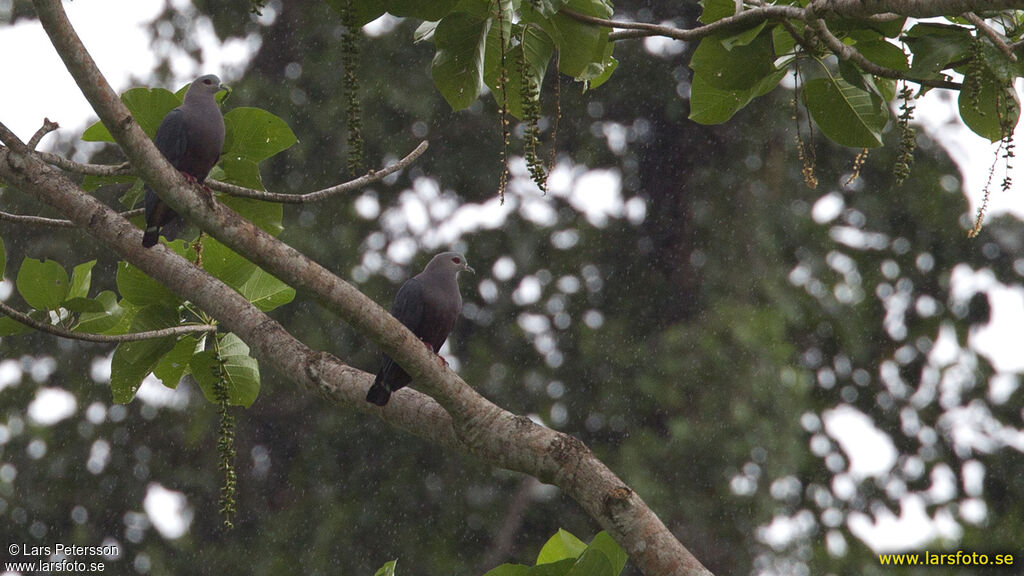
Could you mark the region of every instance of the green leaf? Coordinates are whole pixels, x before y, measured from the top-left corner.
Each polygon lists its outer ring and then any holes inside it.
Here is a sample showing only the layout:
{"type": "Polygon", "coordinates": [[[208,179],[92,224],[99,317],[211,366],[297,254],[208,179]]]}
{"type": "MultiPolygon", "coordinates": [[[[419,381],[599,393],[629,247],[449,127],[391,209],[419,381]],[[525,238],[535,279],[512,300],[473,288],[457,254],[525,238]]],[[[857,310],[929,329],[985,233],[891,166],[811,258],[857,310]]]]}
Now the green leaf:
{"type": "Polygon", "coordinates": [[[435,30],[439,22],[437,21],[423,21],[414,32],[413,39],[414,44],[424,41],[432,41],[435,30]]]}
{"type": "MultiPolygon", "coordinates": [[[[153,138],[160,123],[169,111],[181,105],[182,98],[166,89],[158,88],[151,89],[144,87],[139,87],[128,90],[121,95],[121,100],[127,107],[136,121],[149,137],[153,138]]],[[[82,141],[100,141],[113,142],[114,140],[107,128],[100,122],[96,122],[82,133],[82,141]]]]}
{"type": "Polygon", "coordinates": [[[877,41],[858,42],[855,47],[863,56],[872,62],[881,66],[896,70],[901,70],[905,71],[910,69],[907,61],[907,57],[901,48],[885,40],[875,40],[877,41]]]}
{"type": "Polygon", "coordinates": [[[116,274],[116,282],[119,292],[124,299],[138,306],[145,306],[158,304],[176,305],[182,301],[171,290],[150,277],[137,268],[125,261],[118,262],[116,274]]]}
{"type": "Polygon", "coordinates": [[[397,559],[386,562],[383,566],[376,571],[374,576],[394,576],[397,562],[397,559]]]}
{"type": "Polygon", "coordinates": [[[263,311],[269,311],[294,300],[295,290],[231,250],[213,238],[205,237],[203,241],[203,267],[211,274],[233,288],[263,311]]]}
{"type": "Polygon", "coordinates": [[[600,550],[606,557],[610,561],[613,575],[617,575],[621,573],[628,559],[628,555],[606,531],[600,531],[594,538],[588,547],[588,551],[593,550],[600,550]]]}
{"type": "Polygon", "coordinates": [[[726,122],[739,110],[746,106],[752,99],[766,94],[777,86],[788,70],[782,69],[766,77],[751,90],[724,90],[713,87],[705,81],[703,75],[694,74],[691,86],[690,103],[690,119],[701,124],[720,124],[726,122]]]}
{"type": "Polygon", "coordinates": [[[609,558],[601,550],[588,548],[578,559],[572,567],[566,574],[566,576],[617,576],[618,572],[614,572],[609,558]]]}
{"type": "Polygon", "coordinates": [[[727,37],[722,40],[723,47],[727,50],[731,50],[737,46],[746,46],[756,39],[767,24],[767,20],[761,22],[757,25],[740,33],[727,37]]]}
{"type": "Polygon", "coordinates": [[[534,7],[536,7],[543,16],[549,18],[554,15],[566,4],[566,0],[539,0],[534,7]]]}
{"type": "Polygon", "coordinates": [[[5,315],[0,316],[0,337],[16,335],[35,331],[33,329],[5,315]]]}
{"type": "Polygon", "coordinates": [[[154,375],[164,386],[172,389],[176,388],[182,377],[189,366],[190,361],[200,345],[199,340],[192,336],[185,336],[178,341],[171,350],[164,355],[153,370],[154,375]]]}
{"type": "Polygon", "coordinates": [[[771,33],[771,37],[774,54],[777,58],[784,55],[792,54],[796,47],[796,41],[783,26],[779,25],[774,27],[771,33]]]}
{"type": "Polygon", "coordinates": [[[953,62],[960,61],[967,57],[973,39],[967,29],[963,27],[926,23],[916,25],[906,32],[904,40],[910,48],[913,55],[911,66],[911,72],[916,76],[924,76],[931,77],[946,69],[953,62]]]}
{"type": "Polygon", "coordinates": [[[87,297],[91,282],[92,277],[91,272],[97,261],[93,260],[75,266],[72,273],[71,280],[71,284],[68,295],[69,298],[80,297],[87,297]]]}
{"type": "Polygon", "coordinates": [[[64,268],[57,262],[53,260],[40,261],[32,258],[26,257],[23,261],[16,280],[16,286],[23,299],[33,308],[40,310],[56,310],[67,297],[69,290],[68,276],[64,268]]]}
{"type": "Polygon", "coordinates": [[[78,313],[103,313],[106,309],[103,303],[96,300],[83,297],[67,298],[62,304],[62,307],[70,311],[78,313]]]}
{"type": "MultiPolygon", "coordinates": [[[[232,333],[218,336],[220,355],[220,365],[226,378],[229,404],[249,408],[259,394],[260,382],[258,364],[256,360],[249,355],[249,347],[232,333]]],[[[215,386],[217,378],[215,368],[218,362],[215,350],[211,349],[194,354],[190,363],[190,370],[208,400],[216,404],[215,386]]]]}
{"type": "Polygon", "coordinates": [[[274,202],[265,202],[253,199],[222,195],[218,197],[218,201],[233,210],[273,236],[277,236],[283,229],[283,204],[274,202]]]}
{"type": "Polygon", "coordinates": [[[572,534],[561,528],[557,533],[550,538],[542,548],[536,560],[536,565],[545,564],[559,561],[568,558],[578,558],[588,546],[572,534]]]}
{"type": "Polygon", "coordinates": [[[449,15],[439,22],[434,37],[436,50],[431,67],[433,81],[454,111],[468,107],[479,95],[484,85],[483,74],[486,40],[491,24],[491,20],[463,12],[457,12],[449,15]]]}
{"type": "MultiPolygon", "coordinates": [[[[1016,92],[1011,86],[1007,86],[993,76],[987,68],[982,70],[982,77],[978,80],[977,107],[972,103],[972,94],[966,89],[961,90],[958,102],[961,117],[964,122],[973,132],[994,142],[1004,138],[1004,123],[1011,134],[1020,117],[1020,103],[1016,92]],[[1001,118],[1007,119],[1001,122],[1001,118]]],[[[970,77],[967,77],[964,84],[968,85],[970,77]]]]}
{"type": "Polygon", "coordinates": [[[748,45],[735,46],[729,51],[722,45],[722,35],[711,35],[701,40],[691,59],[690,66],[696,73],[702,75],[708,84],[721,90],[747,90],[758,84],[762,79],[776,71],[773,60],[770,34],[761,34],[748,45]]]}
{"type": "MultiPolygon", "coordinates": [[[[522,11],[524,21],[540,25],[556,44],[559,52],[559,68],[561,72],[569,75],[580,81],[591,81],[605,74],[606,66],[610,64],[608,46],[609,28],[581,23],[560,13],[548,18],[542,17],[537,11],[531,10],[524,3],[522,11]]],[[[583,14],[603,18],[610,18],[612,14],[611,6],[601,0],[570,0],[567,4],[568,8],[583,14]]]]}
{"type": "Polygon", "coordinates": [[[267,111],[258,108],[240,107],[232,110],[224,115],[226,132],[223,155],[247,159],[258,163],[290,147],[297,142],[297,138],[284,120],[267,111]]]}
{"type": "Polygon", "coordinates": [[[127,190],[125,192],[119,200],[122,206],[128,209],[134,208],[144,197],[145,185],[144,181],[140,178],[136,178],[132,186],[127,190]]]}
{"type": "MultiPolygon", "coordinates": [[[[161,358],[175,347],[176,339],[173,335],[161,338],[157,338],[134,342],[124,342],[118,345],[113,354],[111,369],[111,386],[114,403],[128,403],[134,398],[144,378],[154,370],[161,358]]],[[[135,316],[131,324],[131,332],[151,331],[179,325],[180,319],[176,308],[162,305],[154,305],[141,308],[135,316]]]]}
{"type": "Polygon", "coordinates": [[[734,0],[701,0],[700,3],[703,8],[699,21],[705,24],[709,24],[720,19],[731,16],[735,14],[736,6],[734,0]]]}
{"type": "MultiPolygon", "coordinates": [[[[534,95],[538,95],[548,65],[554,53],[554,43],[544,31],[535,26],[530,26],[524,32],[524,42],[506,51],[506,66],[508,76],[505,90],[509,112],[517,118],[523,118],[521,85],[522,87],[522,76],[520,66],[525,55],[528,73],[538,87],[534,95]]],[[[500,70],[500,53],[498,47],[500,40],[497,27],[492,27],[488,37],[488,49],[485,70],[485,80],[496,100],[500,103],[501,91],[498,85],[498,78],[500,70]]]]}
{"type": "MultiPolygon", "coordinates": [[[[73,330],[81,332],[94,333],[105,333],[115,327],[126,314],[126,309],[119,305],[116,295],[113,291],[103,291],[94,299],[103,305],[103,310],[98,312],[85,312],[80,315],[77,323],[73,330]]],[[[122,332],[127,330],[130,326],[125,326],[122,332]]]]}
{"type": "Polygon", "coordinates": [[[809,112],[825,135],[841,145],[860,148],[868,148],[882,146],[881,133],[889,118],[888,109],[878,96],[856,87],[840,78],[818,78],[805,82],[803,89],[803,98],[809,112]]]}
{"type": "Polygon", "coordinates": [[[449,14],[455,7],[460,0],[432,0],[424,2],[423,0],[389,0],[387,11],[395,16],[402,17],[409,17],[421,20],[433,21],[440,20],[449,14]]]}

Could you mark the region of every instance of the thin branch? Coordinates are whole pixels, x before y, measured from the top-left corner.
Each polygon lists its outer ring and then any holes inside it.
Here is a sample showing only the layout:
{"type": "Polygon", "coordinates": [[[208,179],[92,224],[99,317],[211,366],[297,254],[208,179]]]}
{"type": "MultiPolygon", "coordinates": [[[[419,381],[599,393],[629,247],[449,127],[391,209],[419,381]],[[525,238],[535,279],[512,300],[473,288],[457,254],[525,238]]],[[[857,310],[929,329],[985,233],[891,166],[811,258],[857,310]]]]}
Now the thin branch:
{"type": "Polygon", "coordinates": [[[220,181],[207,180],[206,185],[213,190],[225,193],[233,196],[286,204],[301,204],[321,201],[334,195],[355,190],[383,179],[388,176],[406,168],[422,155],[428,147],[428,141],[422,141],[413,151],[397,162],[379,170],[370,170],[364,175],[353,180],[320,190],[303,194],[274,193],[256,190],[220,181]]]}
{"type": "MultiPolygon", "coordinates": [[[[71,220],[63,219],[56,219],[36,216],[16,214],[0,211],[0,221],[6,221],[21,224],[61,228],[73,228],[77,226],[71,220]]],[[[139,208],[118,213],[125,218],[130,218],[136,216],[141,215],[145,212],[145,208],[139,208]]]]}
{"type": "Polygon", "coordinates": [[[1017,57],[1014,53],[1012,48],[1008,45],[1003,37],[996,31],[986,23],[983,19],[973,12],[966,12],[964,15],[968,21],[975,25],[977,29],[987,36],[993,43],[1001,51],[1013,62],[1017,62],[1017,57]]]}
{"type": "MultiPolygon", "coordinates": [[[[300,204],[321,201],[337,194],[349,192],[379,181],[390,175],[406,168],[418,159],[428,148],[428,142],[423,140],[415,149],[406,156],[393,164],[378,170],[371,170],[361,177],[324,189],[303,194],[294,194],[266,192],[215,180],[206,180],[205,183],[210,189],[233,196],[287,204],[300,204]]],[[[83,175],[106,176],[133,175],[134,172],[128,162],[116,165],[86,164],[75,162],[55,154],[43,152],[37,152],[43,160],[66,171],[83,175]]]]}
{"type": "Polygon", "coordinates": [[[99,343],[112,343],[133,342],[151,339],[197,333],[217,332],[218,327],[213,325],[189,325],[177,326],[150,331],[112,335],[76,332],[54,325],[38,321],[0,301],[0,311],[16,321],[31,328],[63,338],[99,343]]]}
{"type": "Polygon", "coordinates": [[[44,123],[30,139],[27,145],[29,148],[34,150],[45,135],[59,128],[59,124],[51,121],[47,118],[44,118],[44,123]]]}
{"type": "Polygon", "coordinates": [[[769,19],[804,19],[805,10],[797,6],[779,5],[766,5],[749,9],[735,15],[720,19],[708,24],[690,29],[682,29],[663,25],[618,21],[586,15],[566,8],[561,9],[559,13],[583,23],[617,29],[625,32],[614,32],[609,35],[610,40],[656,36],[662,36],[682,41],[690,41],[700,39],[722,30],[750,27],[769,19]]]}
{"type": "Polygon", "coordinates": [[[902,72],[878,65],[868,59],[852,46],[845,44],[829,31],[824,20],[813,17],[813,11],[811,16],[808,20],[808,24],[819,38],[842,60],[850,60],[863,70],[873,75],[886,78],[910,81],[925,86],[954,90],[958,90],[962,87],[961,83],[952,81],[910,77],[902,72]]]}

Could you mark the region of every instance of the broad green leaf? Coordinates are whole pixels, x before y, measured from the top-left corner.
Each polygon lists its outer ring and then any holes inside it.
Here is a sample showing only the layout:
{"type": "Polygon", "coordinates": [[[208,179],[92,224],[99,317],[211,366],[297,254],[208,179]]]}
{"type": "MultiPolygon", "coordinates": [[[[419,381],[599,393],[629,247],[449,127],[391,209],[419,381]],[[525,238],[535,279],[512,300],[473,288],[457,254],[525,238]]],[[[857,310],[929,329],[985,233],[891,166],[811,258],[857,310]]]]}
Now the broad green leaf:
{"type": "Polygon", "coordinates": [[[284,120],[267,111],[258,108],[242,107],[233,109],[224,115],[226,132],[223,155],[241,157],[258,163],[292,146],[298,139],[284,120]]]}
{"type": "Polygon", "coordinates": [[[708,84],[721,90],[747,90],[758,84],[763,78],[775,72],[773,54],[771,48],[771,34],[764,33],[760,35],[748,45],[735,46],[729,51],[722,44],[722,36],[713,34],[701,40],[691,59],[690,66],[696,73],[702,75],[708,84]]]}
{"type": "Polygon", "coordinates": [[[565,576],[576,562],[576,558],[568,558],[557,562],[542,564],[534,566],[529,566],[514,564],[503,564],[487,572],[484,576],[565,576]]]}
{"type": "Polygon", "coordinates": [[[454,111],[466,108],[477,99],[484,85],[483,78],[484,59],[487,35],[491,25],[491,20],[462,12],[457,12],[449,15],[440,21],[435,31],[434,38],[436,52],[431,65],[431,70],[433,81],[454,111]]]}
{"type": "Polygon", "coordinates": [[[722,40],[723,47],[727,50],[731,50],[737,46],[746,46],[756,39],[767,24],[767,19],[754,27],[732,36],[727,37],[722,40]]]}
{"type": "MultiPolygon", "coordinates": [[[[248,408],[255,400],[259,393],[260,381],[257,361],[249,355],[249,347],[232,333],[218,336],[220,352],[220,366],[226,379],[229,404],[242,406],[248,408]]],[[[190,370],[209,402],[216,403],[215,386],[217,379],[215,370],[218,363],[215,350],[211,349],[194,354],[190,363],[190,370]]]]}
{"type": "MultiPolygon", "coordinates": [[[[1020,103],[1015,90],[1010,86],[1006,86],[994,77],[988,70],[984,68],[981,78],[978,82],[977,107],[972,103],[973,96],[968,89],[961,90],[958,102],[960,114],[963,121],[973,132],[994,142],[1004,138],[1003,123],[1007,124],[1010,134],[1019,121],[1020,111],[1020,103]]],[[[969,77],[965,82],[965,87],[968,83],[969,77]]]]}
{"type": "Polygon", "coordinates": [[[735,0],[701,0],[700,3],[703,8],[699,21],[705,24],[709,24],[720,19],[734,15],[736,8],[735,0]]]}
{"type": "Polygon", "coordinates": [[[431,0],[425,2],[421,0],[390,0],[387,4],[387,9],[390,14],[400,17],[410,17],[420,20],[433,21],[440,20],[449,14],[459,2],[459,0],[431,0]]]}
{"type": "Polygon", "coordinates": [[[258,190],[265,190],[257,162],[247,158],[235,155],[225,155],[221,157],[218,169],[210,174],[210,178],[223,181],[241,186],[258,190]]]}
{"type": "MultiPolygon", "coordinates": [[[[126,311],[118,302],[115,292],[110,291],[103,291],[94,299],[103,305],[104,309],[100,312],[87,312],[80,314],[77,325],[72,329],[80,332],[97,333],[105,333],[115,327],[120,322],[126,311]]],[[[125,326],[123,331],[127,330],[129,326],[125,326]]]]}
{"type": "MultiPolygon", "coordinates": [[[[774,54],[777,57],[793,53],[797,45],[795,39],[783,26],[779,25],[773,28],[771,32],[771,38],[774,54]]],[[[802,30],[803,26],[795,26],[798,32],[802,30]]]]}
{"type": "Polygon", "coordinates": [[[277,236],[283,229],[283,204],[275,202],[265,202],[248,198],[222,195],[218,197],[218,201],[233,210],[273,236],[277,236]]]}
{"type": "Polygon", "coordinates": [[[122,206],[128,209],[132,209],[143,199],[145,190],[145,182],[140,178],[135,178],[133,185],[123,194],[119,200],[122,206]]]}
{"type": "Polygon", "coordinates": [[[42,261],[27,257],[23,261],[16,280],[16,286],[23,299],[33,308],[40,310],[56,310],[66,298],[70,288],[67,274],[64,268],[57,262],[53,260],[42,261]]]}
{"type": "Polygon", "coordinates": [[[374,576],[395,576],[395,571],[397,563],[397,559],[386,562],[384,565],[375,572],[374,576]]]}
{"type": "MultiPolygon", "coordinates": [[[[525,58],[528,74],[538,86],[534,94],[539,95],[542,82],[548,65],[554,53],[554,44],[548,35],[536,26],[529,26],[525,31],[522,43],[506,51],[506,67],[508,75],[505,91],[508,109],[513,116],[521,119],[523,115],[521,86],[522,82],[521,66],[525,58]]],[[[497,27],[492,27],[488,37],[487,65],[485,69],[485,79],[494,97],[499,103],[502,95],[498,82],[500,67],[500,58],[498,47],[500,41],[497,27]]]]}
{"type": "MultiPolygon", "coordinates": [[[[603,72],[599,75],[591,80],[588,85],[588,89],[596,89],[607,81],[618,67],[619,61],[613,57],[609,57],[604,66],[603,72]]],[[[614,43],[609,43],[609,48],[613,47],[614,43]]]]}
{"type": "MultiPolygon", "coordinates": [[[[118,403],[128,403],[134,398],[144,378],[153,371],[162,357],[174,348],[177,339],[173,336],[133,342],[125,342],[118,345],[113,354],[111,369],[111,387],[114,401],[118,403]]],[[[176,308],[157,304],[141,308],[135,316],[131,324],[131,332],[142,332],[177,326],[180,320],[176,308]]]]}
{"type": "Polygon", "coordinates": [[[896,70],[909,70],[909,66],[907,62],[907,57],[901,48],[885,40],[878,40],[876,41],[859,42],[854,46],[863,56],[872,62],[881,66],[896,70]]]}
{"type": "Polygon", "coordinates": [[[200,342],[193,336],[185,336],[175,343],[173,348],[160,359],[153,371],[154,376],[166,387],[175,389],[188,367],[192,357],[197,351],[200,342]]]}
{"type": "MultiPolygon", "coordinates": [[[[181,105],[182,98],[165,89],[140,87],[131,89],[121,95],[121,99],[127,107],[136,121],[149,137],[153,138],[160,123],[169,111],[181,105]]],[[[83,132],[82,141],[100,141],[113,142],[114,140],[107,128],[100,122],[96,122],[83,132]]]]}
{"type": "Polygon", "coordinates": [[[598,550],[602,552],[611,563],[612,574],[617,575],[621,573],[628,559],[628,555],[606,531],[600,531],[594,538],[588,546],[588,551],[593,550],[598,550]]]}
{"type": "Polygon", "coordinates": [[[267,312],[292,301],[295,296],[295,290],[280,280],[261,269],[257,267],[253,274],[241,288],[239,292],[262,311],[267,312]]]}
{"type": "Polygon", "coordinates": [[[566,574],[566,576],[617,576],[618,572],[613,572],[613,568],[611,562],[604,552],[598,549],[588,548],[578,559],[572,567],[566,574]]]}
{"type": "Polygon", "coordinates": [[[102,313],[106,311],[104,304],[96,300],[83,297],[67,298],[62,304],[62,307],[70,311],[78,313],[102,313]]]}
{"type": "Polygon", "coordinates": [[[972,38],[967,28],[928,23],[920,23],[908,30],[904,39],[913,54],[911,65],[911,72],[916,76],[932,76],[948,68],[951,63],[965,59],[969,52],[972,38]]]}
{"type": "Polygon", "coordinates": [[[844,146],[863,148],[868,148],[882,146],[881,133],[889,118],[888,110],[879,97],[852,85],[840,78],[818,78],[804,82],[803,95],[805,105],[819,127],[828,138],[844,146]]]}
{"type": "Polygon", "coordinates": [[[690,119],[701,124],[720,124],[726,122],[739,110],[746,106],[752,99],[763,95],[774,89],[788,71],[783,68],[766,77],[751,90],[722,90],[709,85],[701,74],[694,74],[691,86],[690,103],[690,119]]]}
{"type": "Polygon", "coordinates": [[[534,6],[544,17],[550,17],[554,15],[566,4],[566,0],[539,0],[534,6]]]}
{"type": "Polygon", "coordinates": [[[559,531],[549,539],[542,548],[536,560],[536,565],[545,564],[559,561],[568,558],[578,558],[588,546],[573,535],[563,529],[559,529],[559,531]]]}
{"type": "MultiPolygon", "coordinates": [[[[609,28],[584,24],[560,13],[548,18],[540,17],[538,12],[531,10],[524,3],[522,12],[525,21],[539,24],[555,43],[559,51],[559,67],[561,72],[569,75],[580,81],[591,81],[601,76],[609,63],[608,40],[609,28]]],[[[612,14],[611,6],[600,0],[570,0],[567,4],[568,8],[580,13],[601,18],[610,18],[612,14]]]]}
{"type": "Polygon", "coordinates": [[[138,306],[145,306],[157,304],[176,305],[182,301],[172,291],[137,268],[125,261],[118,262],[116,274],[116,282],[118,291],[124,299],[138,306]]]}
{"type": "Polygon", "coordinates": [[[17,335],[34,331],[33,329],[3,314],[0,318],[0,337],[17,335]]]}
{"type": "Polygon", "coordinates": [[[206,237],[203,241],[203,267],[211,274],[230,286],[263,311],[268,311],[292,301],[295,295],[295,290],[231,250],[213,238],[206,237]]]}
{"type": "Polygon", "coordinates": [[[68,295],[69,298],[80,297],[87,297],[91,282],[92,277],[91,272],[97,261],[93,260],[75,266],[72,273],[71,280],[71,285],[68,295]]]}
{"type": "Polygon", "coordinates": [[[996,78],[1005,82],[1012,82],[1017,78],[1024,75],[1024,61],[1019,59],[1015,62],[1010,61],[1002,51],[995,47],[992,43],[986,39],[981,42],[982,52],[982,57],[985,64],[996,78]]]}

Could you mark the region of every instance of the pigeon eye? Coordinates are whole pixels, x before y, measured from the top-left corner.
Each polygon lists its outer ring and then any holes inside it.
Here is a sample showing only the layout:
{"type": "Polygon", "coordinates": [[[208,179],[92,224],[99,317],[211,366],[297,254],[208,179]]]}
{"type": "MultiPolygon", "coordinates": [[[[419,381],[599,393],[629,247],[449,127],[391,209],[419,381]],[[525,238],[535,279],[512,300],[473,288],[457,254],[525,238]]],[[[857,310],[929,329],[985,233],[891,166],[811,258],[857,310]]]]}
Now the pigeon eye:
{"type": "Polygon", "coordinates": [[[456,264],[460,264],[461,263],[461,259],[457,257],[453,257],[455,258],[452,258],[452,262],[456,264]]]}
{"type": "Polygon", "coordinates": [[[212,80],[208,79],[206,79],[202,82],[207,85],[208,85],[212,84],[212,80]]]}

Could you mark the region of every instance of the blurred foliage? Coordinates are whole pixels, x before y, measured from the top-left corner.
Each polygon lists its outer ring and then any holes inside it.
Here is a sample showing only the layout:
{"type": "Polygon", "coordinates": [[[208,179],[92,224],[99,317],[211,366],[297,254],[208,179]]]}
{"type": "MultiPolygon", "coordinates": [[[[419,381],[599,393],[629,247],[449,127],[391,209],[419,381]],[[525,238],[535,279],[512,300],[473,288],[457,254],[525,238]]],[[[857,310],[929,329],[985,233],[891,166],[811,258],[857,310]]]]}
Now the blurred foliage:
{"type": "MultiPolygon", "coordinates": [[[[935,142],[919,133],[913,171],[900,189],[890,175],[900,134],[883,132],[889,146],[873,152],[856,180],[846,185],[853,152],[817,142],[818,190],[803,186],[788,95],[777,91],[739,110],[727,126],[690,123],[688,55],[641,42],[619,42],[614,80],[586,94],[565,82],[555,166],[546,196],[534,189],[524,162],[515,162],[504,207],[495,198],[502,135],[493,103],[478,100],[456,113],[432,86],[430,47],[411,43],[417,22],[386,20],[365,37],[360,59],[364,159],[371,168],[404,155],[425,137],[432,148],[411,170],[354,195],[284,210],[281,237],[388,306],[400,282],[449,245],[466,252],[479,275],[463,285],[466,308],[446,353],[459,374],[497,404],[579,437],[638,493],[706,567],[719,574],[882,574],[877,557],[858,537],[863,525],[920,512],[933,521],[918,548],[1016,552],[1022,535],[1021,394],[1016,374],[1000,374],[969,345],[989,319],[985,287],[1020,284],[1024,230],[1016,219],[994,219],[974,241],[964,237],[971,220],[955,168],[935,142]],[[870,423],[882,434],[873,471],[856,470],[834,423],[870,423]]],[[[120,543],[119,573],[370,574],[391,558],[422,573],[483,573],[504,562],[532,563],[538,544],[561,528],[587,536],[599,527],[557,490],[402,434],[375,420],[302,393],[280,375],[265,371],[258,401],[237,415],[237,513],[230,533],[219,527],[216,410],[187,379],[172,396],[145,391],[129,406],[111,405],[105,367],[110,347],[32,334],[3,339],[0,367],[0,534],[6,542],[120,543]],[[160,486],[185,494],[189,529],[178,538],[163,537],[144,503],[160,486]],[[77,409],[53,425],[33,418],[35,398],[56,389],[71,393],[77,409]]],[[[340,18],[321,1],[266,2],[258,19],[245,3],[200,2],[160,16],[158,54],[172,44],[188,48],[198,26],[209,21],[219,37],[258,37],[260,47],[232,93],[231,106],[258,106],[282,118],[300,138],[296,146],[261,163],[263,184],[272,191],[307,192],[346,179],[345,100],[339,63],[340,18]]],[[[9,262],[51,258],[68,265],[93,259],[92,287],[113,290],[116,260],[86,235],[2,224],[9,262]]],[[[377,369],[377,350],[315,302],[300,298],[271,312],[298,338],[369,372],[377,369]]],[[[616,13],[650,22],[678,16],[678,7],[620,1],[616,13]]],[[[11,212],[46,213],[23,194],[3,194],[11,212]]],[[[549,135],[553,81],[543,81],[542,137],[549,135]]],[[[116,203],[124,184],[98,189],[99,198],[116,203]]],[[[683,16],[693,22],[700,8],[686,5],[683,16]]],[[[171,69],[164,61],[154,85],[171,69]]],[[[117,161],[109,150],[95,160],[117,161]]]]}

